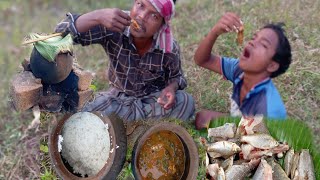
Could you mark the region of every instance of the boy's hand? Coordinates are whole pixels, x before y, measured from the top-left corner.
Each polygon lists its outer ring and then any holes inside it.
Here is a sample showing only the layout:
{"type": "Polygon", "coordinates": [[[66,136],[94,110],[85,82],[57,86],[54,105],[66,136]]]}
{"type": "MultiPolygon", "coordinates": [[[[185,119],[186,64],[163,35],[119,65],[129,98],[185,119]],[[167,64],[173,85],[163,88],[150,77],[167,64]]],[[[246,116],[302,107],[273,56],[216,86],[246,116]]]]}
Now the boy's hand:
{"type": "Polygon", "coordinates": [[[102,9],[98,10],[99,21],[101,25],[105,26],[107,29],[118,32],[124,32],[122,31],[126,28],[125,27],[130,25],[130,21],[131,19],[129,15],[121,10],[117,8],[112,8],[114,9],[102,9]]]}
{"type": "Polygon", "coordinates": [[[235,31],[233,32],[238,32],[240,28],[243,24],[241,20],[240,21],[240,17],[233,13],[227,12],[229,13],[225,13],[219,20],[212,29],[212,31],[216,33],[218,36],[224,33],[230,32],[235,31]]]}

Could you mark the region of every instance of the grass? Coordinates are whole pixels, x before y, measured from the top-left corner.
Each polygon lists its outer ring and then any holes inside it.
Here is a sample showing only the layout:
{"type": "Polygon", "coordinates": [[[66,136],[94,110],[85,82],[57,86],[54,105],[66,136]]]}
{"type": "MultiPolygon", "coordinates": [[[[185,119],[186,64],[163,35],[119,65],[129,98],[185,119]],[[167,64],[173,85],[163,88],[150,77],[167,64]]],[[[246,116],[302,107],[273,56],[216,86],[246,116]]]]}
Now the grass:
{"type": "MultiPolygon", "coordinates": [[[[248,40],[255,31],[267,23],[281,21],[286,23],[286,29],[293,52],[293,63],[285,74],[274,80],[286,105],[289,117],[305,122],[312,131],[315,146],[320,149],[320,82],[320,47],[320,22],[320,1],[316,0],[297,1],[283,0],[254,0],[250,1],[240,0],[178,0],[176,16],[172,23],[175,38],[179,41],[184,72],[188,81],[187,91],[193,95],[196,101],[197,110],[204,109],[212,109],[228,113],[229,103],[229,96],[231,92],[231,84],[215,74],[196,66],[193,60],[193,56],[199,42],[222,15],[225,11],[232,11],[240,15],[245,25],[245,39],[248,40]]],[[[24,157],[29,153],[25,148],[29,143],[33,145],[34,139],[29,137],[35,133],[26,130],[32,119],[31,112],[14,112],[8,103],[9,99],[8,90],[12,76],[18,72],[20,62],[29,56],[31,51],[31,47],[22,47],[20,44],[25,36],[31,32],[43,32],[48,33],[53,31],[55,24],[64,18],[66,12],[84,12],[98,8],[109,7],[119,7],[127,10],[131,5],[132,0],[105,1],[98,1],[88,0],[79,2],[74,0],[67,1],[59,0],[32,0],[28,1],[18,0],[1,0],[0,5],[0,41],[4,44],[0,50],[0,100],[0,168],[0,179],[33,179],[40,175],[40,170],[32,170],[32,165],[24,157]],[[23,139],[24,134],[28,137],[23,139]]],[[[97,46],[86,48],[78,46],[75,50],[77,58],[81,66],[96,73],[97,77],[93,83],[97,91],[107,89],[107,80],[104,75],[106,67],[108,62],[101,47],[97,46]]],[[[219,38],[213,50],[216,53],[227,56],[237,57],[240,51],[235,42],[235,34],[228,34],[219,38]]],[[[41,168],[41,177],[56,178],[49,176],[55,173],[49,168],[41,168]]],[[[35,137],[45,139],[47,131],[37,132],[35,137]]],[[[40,165],[41,158],[37,159],[40,165]]]]}

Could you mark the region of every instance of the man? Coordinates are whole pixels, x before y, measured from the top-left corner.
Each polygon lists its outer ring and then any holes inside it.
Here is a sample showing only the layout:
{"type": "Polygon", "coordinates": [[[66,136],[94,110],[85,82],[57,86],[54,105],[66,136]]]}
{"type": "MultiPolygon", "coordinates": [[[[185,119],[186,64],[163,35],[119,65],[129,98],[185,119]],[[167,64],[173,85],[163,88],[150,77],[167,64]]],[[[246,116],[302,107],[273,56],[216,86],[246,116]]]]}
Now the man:
{"type": "Polygon", "coordinates": [[[106,92],[99,93],[91,103],[86,104],[83,111],[101,111],[106,115],[114,112],[124,119],[128,121],[140,119],[171,117],[186,120],[194,114],[194,100],[190,95],[183,91],[187,84],[181,69],[180,52],[178,44],[174,41],[171,31],[170,21],[174,14],[174,2],[171,0],[135,0],[130,13],[117,9],[103,9],[97,10],[81,15],[67,14],[67,18],[57,26],[56,32],[64,32],[72,34],[74,42],[84,46],[92,44],[101,44],[105,50],[110,60],[108,74],[110,89],[106,92]],[[135,29],[133,21],[136,21],[139,27],[135,29]]]}

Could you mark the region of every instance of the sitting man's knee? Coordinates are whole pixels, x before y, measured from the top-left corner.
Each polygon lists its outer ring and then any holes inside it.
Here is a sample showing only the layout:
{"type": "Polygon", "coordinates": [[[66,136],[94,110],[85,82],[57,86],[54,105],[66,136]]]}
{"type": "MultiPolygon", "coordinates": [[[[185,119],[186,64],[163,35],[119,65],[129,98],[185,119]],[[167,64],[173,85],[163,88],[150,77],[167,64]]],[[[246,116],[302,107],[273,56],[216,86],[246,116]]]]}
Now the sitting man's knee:
{"type": "Polygon", "coordinates": [[[193,97],[189,94],[184,91],[178,91],[177,94],[177,101],[176,108],[179,109],[180,112],[178,116],[179,119],[187,120],[188,119],[194,115],[195,107],[195,102],[193,97]]]}
{"type": "Polygon", "coordinates": [[[191,102],[194,103],[194,98],[188,93],[182,90],[178,90],[176,94],[177,94],[178,99],[180,99],[184,101],[190,102],[191,104],[191,102]]]}

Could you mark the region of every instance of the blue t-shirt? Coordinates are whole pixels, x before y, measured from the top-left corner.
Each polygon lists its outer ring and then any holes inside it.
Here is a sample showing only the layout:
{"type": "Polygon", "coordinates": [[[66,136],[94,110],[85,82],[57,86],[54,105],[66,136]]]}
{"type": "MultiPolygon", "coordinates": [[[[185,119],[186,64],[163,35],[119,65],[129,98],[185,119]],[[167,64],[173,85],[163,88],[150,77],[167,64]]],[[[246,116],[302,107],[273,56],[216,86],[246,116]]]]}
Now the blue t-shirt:
{"type": "Polygon", "coordinates": [[[243,71],[239,67],[239,60],[237,59],[222,57],[221,62],[221,66],[222,72],[225,78],[233,83],[233,91],[232,98],[236,103],[238,105],[242,115],[246,115],[250,116],[255,115],[263,115],[269,118],[276,119],[286,119],[286,110],[284,104],[278,91],[270,78],[264,80],[253,87],[248,93],[245,97],[240,107],[240,94],[241,88],[243,81],[243,71]]]}

